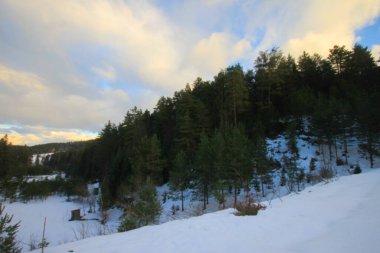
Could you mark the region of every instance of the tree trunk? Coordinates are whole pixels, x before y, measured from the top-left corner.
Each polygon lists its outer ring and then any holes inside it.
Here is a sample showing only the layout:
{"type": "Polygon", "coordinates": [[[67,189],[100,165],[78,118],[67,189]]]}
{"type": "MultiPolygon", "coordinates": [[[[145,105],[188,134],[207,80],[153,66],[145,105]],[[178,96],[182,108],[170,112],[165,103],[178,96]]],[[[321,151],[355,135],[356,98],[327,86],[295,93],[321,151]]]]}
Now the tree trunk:
{"type": "Polygon", "coordinates": [[[222,198],[223,202],[222,203],[222,208],[225,209],[225,203],[224,190],[222,186],[221,195],[222,193],[222,198]]]}
{"type": "Polygon", "coordinates": [[[205,210],[207,206],[206,199],[206,185],[204,185],[203,188],[204,188],[203,191],[203,210],[205,210]]]}
{"type": "Polygon", "coordinates": [[[347,142],[346,131],[344,128],[343,137],[344,147],[345,161],[346,166],[348,163],[348,151],[347,142]]]}
{"type": "Polygon", "coordinates": [[[181,192],[181,207],[182,213],[184,210],[184,194],[182,190],[181,192]]]}
{"type": "Polygon", "coordinates": [[[236,92],[234,84],[232,84],[233,86],[233,105],[234,121],[234,127],[238,126],[237,125],[237,116],[236,101],[236,92]]]}
{"type": "Polygon", "coordinates": [[[373,168],[374,161],[373,154],[373,143],[372,136],[371,132],[368,132],[367,135],[367,145],[368,151],[370,162],[370,168],[373,168]]]}
{"type": "Polygon", "coordinates": [[[234,207],[236,207],[237,201],[237,188],[235,184],[234,186],[234,207]]]}

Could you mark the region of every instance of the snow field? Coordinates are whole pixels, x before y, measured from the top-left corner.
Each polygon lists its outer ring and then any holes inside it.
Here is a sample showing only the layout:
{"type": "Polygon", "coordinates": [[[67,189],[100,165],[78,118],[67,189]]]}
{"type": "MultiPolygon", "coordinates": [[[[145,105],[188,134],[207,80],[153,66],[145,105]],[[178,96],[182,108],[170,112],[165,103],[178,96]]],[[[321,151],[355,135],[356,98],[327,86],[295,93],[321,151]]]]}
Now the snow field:
{"type": "Polygon", "coordinates": [[[327,183],[322,183],[308,188],[298,194],[292,194],[279,199],[273,200],[265,211],[261,211],[257,216],[234,216],[234,209],[229,209],[184,220],[178,220],[159,225],[145,227],[132,231],[87,239],[46,249],[46,253],[70,252],[93,253],[108,252],[117,253],[121,252],[144,253],[152,253],[157,252],[174,253],[181,252],[188,253],[217,252],[221,253],[244,252],[276,253],[305,252],[321,253],[336,252],[354,253],[358,252],[377,253],[380,247],[380,241],[378,237],[380,233],[380,199],[377,194],[380,190],[380,168],[357,175],[345,176],[327,183]]]}
{"type": "Polygon", "coordinates": [[[99,218],[97,213],[93,214],[87,214],[88,206],[75,202],[67,202],[66,197],[52,196],[44,200],[34,200],[27,203],[17,202],[12,203],[6,202],[4,204],[6,212],[13,215],[13,222],[21,221],[19,230],[17,237],[20,242],[20,246],[23,247],[23,252],[28,252],[32,241],[36,245],[41,242],[42,236],[44,220],[46,216],[46,227],[45,236],[50,246],[53,246],[82,239],[101,234],[107,234],[116,232],[119,223],[118,221],[121,214],[120,210],[111,209],[109,212],[109,222],[104,226],[100,224],[98,220],[90,220],[99,218]],[[71,210],[81,209],[81,216],[86,212],[85,218],[90,219],[83,221],[68,221],[71,217],[71,210]]]}

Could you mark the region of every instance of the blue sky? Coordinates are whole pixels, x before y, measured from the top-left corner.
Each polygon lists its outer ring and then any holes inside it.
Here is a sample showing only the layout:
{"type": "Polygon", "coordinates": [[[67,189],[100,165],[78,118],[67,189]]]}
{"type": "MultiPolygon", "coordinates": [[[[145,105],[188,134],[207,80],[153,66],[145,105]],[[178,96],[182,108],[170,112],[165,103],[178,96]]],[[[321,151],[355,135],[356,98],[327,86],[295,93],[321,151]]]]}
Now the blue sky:
{"type": "Polygon", "coordinates": [[[38,0],[31,1],[11,0],[0,0],[0,136],[7,133],[13,143],[30,145],[49,142],[93,139],[108,120],[118,123],[122,120],[127,110],[136,105],[143,109],[153,109],[160,96],[171,96],[175,90],[181,89],[188,83],[192,83],[198,76],[210,80],[220,69],[239,62],[245,69],[252,68],[253,62],[259,51],[271,49],[276,46],[296,57],[303,51],[327,56],[329,48],[336,44],[350,47],[358,42],[372,50],[378,57],[380,50],[380,0],[239,0],[199,0],[185,1],[163,0],[87,0],[82,1],[38,0]]]}

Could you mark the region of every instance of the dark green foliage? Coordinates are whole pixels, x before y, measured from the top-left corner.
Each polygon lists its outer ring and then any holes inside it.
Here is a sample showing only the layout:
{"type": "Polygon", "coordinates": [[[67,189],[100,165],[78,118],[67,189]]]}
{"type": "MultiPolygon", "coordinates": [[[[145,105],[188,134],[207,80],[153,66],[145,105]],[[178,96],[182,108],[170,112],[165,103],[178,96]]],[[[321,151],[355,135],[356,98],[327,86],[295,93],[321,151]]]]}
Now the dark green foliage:
{"type": "Polygon", "coordinates": [[[15,146],[11,144],[8,140],[8,136],[6,135],[0,139],[0,180],[7,180],[13,177],[21,177],[26,174],[27,167],[31,166],[30,154],[29,149],[25,146],[15,146]]]}
{"type": "Polygon", "coordinates": [[[32,146],[29,148],[31,153],[34,154],[38,154],[55,153],[59,152],[76,151],[82,150],[84,147],[93,142],[93,140],[88,140],[90,141],[79,141],[75,142],[59,143],[52,143],[36,145],[32,146]]]}
{"type": "Polygon", "coordinates": [[[159,216],[161,212],[161,206],[156,193],[154,186],[150,184],[146,184],[138,189],[137,194],[137,199],[128,209],[125,217],[124,217],[118,230],[120,232],[126,231],[151,224],[155,222],[159,216]]]}
{"type": "Polygon", "coordinates": [[[201,195],[203,200],[203,209],[206,209],[206,206],[208,203],[211,187],[214,178],[213,175],[213,166],[211,158],[210,160],[211,154],[211,148],[209,136],[203,135],[199,144],[198,149],[195,155],[194,163],[195,173],[197,175],[196,180],[197,187],[198,191],[201,195]]]}
{"type": "Polygon", "coordinates": [[[184,211],[184,191],[188,188],[190,187],[190,176],[191,174],[189,166],[190,162],[183,151],[180,151],[176,156],[173,162],[173,166],[172,170],[170,174],[170,186],[172,190],[179,191],[181,192],[181,210],[184,211]]]}
{"type": "Polygon", "coordinates": [[[353,174],[360,174],[362,171],[359,164],[356,164],[353,171],[353,174]]]}
{"type": "MultiPolygon", "coordinates": [[[[187,85],[171,97],[161,97],[152,113],[135,108],[128,111],[120,124],[107,123],[96,140],[84,144],[79,148],[53,154],[45,165],[52,169],[64,170],[70,177],[79,177],[85,180],[96,180],[101,183],[103,204],[107,207],[124,202],[125,194],[133,194],[139,187],[149,181],[157,185],[169,182],[173,190],[181,192],[181,199],[186,188],[193,188],[203,200],[205,209],[210,196],[214,195],[223,207],[226,193],[230,191],[236,196],[242,188],[247,192],[252,185],[265,196],[265,189],[271,187],[273,169],[281,167],[272,163],[267,157],[265,138],[281,134],[287,137],[289,153],[283,160],[281,171],[281,185],[286,185],[293,190],[300,187],[305,179],[305,172],[298,165],[299,155],[296,141],[299,135],[307,135],[318,147],[318,165],[323,169],[317,168],[315,160],[310,161],[310,171],[317,171],[307,175],[307,180],[319,173],[324,179],[333,176],[331,165],[335,162],[349,164],[348,143],[351,136],[360,139],[360,147],[373,165],[374,157],[379,155],[380,139],[380,70],[367,47],[356,45],[351,49],[335,45],[327,58],[305,52],[296,60],[290,55],[286,56],[277,48],[259,53],[252,69],[245,71],[238,64],[219,71],[210,82],[197,77],[191,85],[187,85]],[[301,125],[306,122],[307,128],[301,125]]],[[[22,175],[26,167],[20,166],[13,170],[9,146],[5,136],[0,143],[0,176],[10,177],[9,171],[17,171],[13,176],[22,175]]]]}
{"type": "Polygon", "coordinates": [[[72,179],[70,180],[66,180],[59,178],[53,180],[46,180],[26,182],[22,182],[19,186],[19,196],[22,200],[27,201],[34,199],[45,199],[50,196],[54,194],[59,194],[64,195],[68,197],[68,199],[73,196],[86,196],[88,193],[86,184],[79,180],[72,179]]]}
{"type": "Polygon", "coordinates": [[[237,128],[233,128],[226,136],[226,168],[228,176],[232,183],[234,188],[234,206],[237,202],[237,197],[238,189],[244,186],[246,192],[248,192],[249,188],[248,182],[252,179],[252,162],[251,145],[250,141],[243,131],[237,128]]]}
{"type": "Polygon", "coordinates": [[[16,239],[16,235],[18,231],[20,224],[20,222],[13,224],[12,223],[13,216],[11,216],[8,214],[4,212],[5,207],[0,203],[0,252],[3,253],[16,253],[21,252],[21,249],[18,247],[16,239]]]}

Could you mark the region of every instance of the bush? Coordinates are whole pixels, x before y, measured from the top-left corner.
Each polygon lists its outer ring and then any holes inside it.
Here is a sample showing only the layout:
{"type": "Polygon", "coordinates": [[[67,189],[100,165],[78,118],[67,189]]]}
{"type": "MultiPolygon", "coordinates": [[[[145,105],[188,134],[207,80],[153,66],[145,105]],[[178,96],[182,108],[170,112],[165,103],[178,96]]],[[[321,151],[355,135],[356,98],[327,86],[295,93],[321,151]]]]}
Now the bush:
{"type": "Polygon", "coordinates": [[[314,156],[313,158],[311,158],[309,166],[310,171],[314,171],[316,168],[316,164],[317,160],[314,156]]]}
{"type": "Polygon", "coordinates": [[[339,166],[344,165],[344,161],[340,158],[338,157],[336,160],[336,165],[339,166]]]}
{"type": "Polygon", "coordinates": [[[74,195],[81,196],[87,196],[88,193],[86,184],[85,184],[78,180],[64,180],[59,178],[54,180],[43,180],[39,181],[23,182],[20,186],[20,196],[23,200],[27,201],[33,199],[45,199],[51,195],[56,194],[64,194],[69,197],[74,195]]]}
{"type": "Polygon", "coordinates": [[[138,192],[138,195],[136,203],[131,205],[128,210],[128,212],[121,223],[118,229],[119,232],[127,231],[133,229],[143,226],[151,224],[155,222],[159,216],[161,212],[161,206],[159,201],[157,198],[157,194],[154,186],[149,184],[141,187],[138,192]]]}
{"type": "Polygon", "coordinates": [[[131,230],[138,228],[136,216],[132,214],[128,215],[126,215],[123,219],[121,223],[118,228],[118,232],[123,232],[131,230]]]}
{"type": "Polygon", "coordinates": [[[353,174],[360,174],[362,171],[359,164],[356,164],[356,165],[353,171],[353,174]]]}
{"type": "Polygon", "coordinates": [[[241,203],[238,203],[235,208],[238,212],[234,215],[240,216],[253,215],[257,215],[260,209],[261,210],[265,210],[266,208],[266,206],[255,202],[254,198],[250,197],[248,197],[245,202],[241,203]]]}
{"type": "Polygon", "coordinates": [[[331,168],[324,167],[322,168],[321,168],[319,172],[319,176],[323,179],[331,179],[334,175],[334,174],[331,168]]]}

